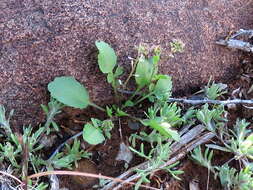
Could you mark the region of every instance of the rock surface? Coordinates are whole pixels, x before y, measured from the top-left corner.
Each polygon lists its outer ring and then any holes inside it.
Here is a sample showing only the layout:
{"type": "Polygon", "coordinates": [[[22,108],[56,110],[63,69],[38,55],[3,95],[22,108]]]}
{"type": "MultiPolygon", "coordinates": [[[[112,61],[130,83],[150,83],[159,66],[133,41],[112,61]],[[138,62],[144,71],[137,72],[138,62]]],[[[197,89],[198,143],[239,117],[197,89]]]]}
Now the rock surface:
{"type": "Polygon", "coordinates": [[[180,39],[185,45],[185,52],[177,54],[174,58],[163,57],[160,69],[161,73],[172,74],[174,81],[174,90],[185,91],[207,82],[210,76],[220,81],[233,77],[239,64],[238,55],[214,44],[216,40],[227,35],[231,31],[241,28],[252,28],[252,2],[242,0],[176,0],[128,0],[103,1],[99,0],[25,0],[0,0],[0,104],[4,104],[8,109],[12,108],[16,110],[14,120],[16,124],[20,125],[39,122],[44,118],[39,105],[47,102],[49,98],[46,86],[55,76],[70,75],[75,77],[87,87],[93,100],[97,102],[106,102],[112,99],[110,88],[106,83],[104,75],[99,72],[96,60],[97,52],[94,43],[98,39],[103,40],[111,44],[117,52],[119,63],[129,70],[130,62],[126,57],[135,55],[134,46],[142,42],[152,45],[157,44],[163,48],[163,55],[168,55],[170,51],[169,43],[175,39],[180,39]]]}

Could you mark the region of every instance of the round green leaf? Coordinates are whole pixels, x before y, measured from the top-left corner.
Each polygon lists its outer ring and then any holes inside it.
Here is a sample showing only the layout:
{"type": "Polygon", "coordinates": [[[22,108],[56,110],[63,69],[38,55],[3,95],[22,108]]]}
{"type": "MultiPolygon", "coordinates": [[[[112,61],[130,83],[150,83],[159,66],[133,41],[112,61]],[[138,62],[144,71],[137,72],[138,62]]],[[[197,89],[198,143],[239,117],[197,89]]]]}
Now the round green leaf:
{"type": "Polygon", "coordinates": [[[72,77],[68,77],[64,76],[65,77],[56,77],[53,81],[48,84],[48,89],[50,92],[52,97],[64,104],[71,107],[78,108],[82,109],[87,107],[89,103],[89,96],[87,91],[84,86],[77,81],[72,77]]]}
{"type": "Polygon", "coordinates": [[[90,144],[94,145],[102,143],[105,139],[104,135],[103,135],[101,130],[95,127],[92,124],[88,123],[84,126],[83,135],[83,139],[89,143],[90,144]]]}
{"type": "Polygon", "coordinates": [[[99,51],[98,58],[98,62],[100,70],[104,73],[112,73],[113,70],[115,66],[117,61],[117,57],[114,50],[113,49],[110,45],[102,41],[96,41],[96,47],[97,47],[99,51]]]}

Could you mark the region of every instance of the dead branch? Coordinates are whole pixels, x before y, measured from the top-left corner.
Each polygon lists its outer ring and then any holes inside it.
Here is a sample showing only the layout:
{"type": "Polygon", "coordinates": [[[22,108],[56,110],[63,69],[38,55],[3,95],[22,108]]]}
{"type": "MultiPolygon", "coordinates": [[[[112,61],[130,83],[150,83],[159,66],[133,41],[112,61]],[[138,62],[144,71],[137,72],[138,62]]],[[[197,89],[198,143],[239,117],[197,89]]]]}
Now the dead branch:
{"type": "MultiPolygon", "coordinates": [[[[224,105],[233,104],[253,104],[253,100],[245,100],[241,99],[225,100],[221,101],[221,100],[202,99],[196,100],[189,99],[177,98],[170,98],[169,97],[168,102],[179,102],[187,104],[191,104],[193,105],[209,103],[212,104],[220,104],[224,105]]],[[[127,94],[132,94],[135,92],[126,90],[118,89],[119,92],[127,94]]]]}
{"type": "Polygon", "coordinates": [[[19,184],[24,185],[24,183],[19,179],[13,175],[3,171],[0,171],[0,174],[7,176],[13,179],[19,183],[19,184]]]}
{"type": "Polygon", "coordinates": [[[230,39],[226,40],[220,40],[216,42],[216,44],[225,46],[232,49],[236,49],[251,53],[253,53],[253,45],[251,43],[242,41],[240,40],[233,39],[230,39]]]}
{"type": "Polygon", "coordinates": [[[169,98],[168,101],[171,102],[179,102],[187,104],[191,104],[193,105],[209,103],[212,104],[219,104],[223,105],[234,104],[253,104],[253,100],[244,100],[240,99],[226,100],[213,100],[207,99],[199,100],[195,100],[179,98],[169,98]]]}
{"type": "Polygon", "coordinates": [[[238,31],[233,35],[224,40],[220,40],[216,42],[216,44],[228,47],[228,48],[241,50],[249,53],[253,53],[253,45],[251,43],[240,40],[234,39],[240,36],[247,35],[249,39],[253,37],[253,30],[247,30],[241,29],[238,31]]]}

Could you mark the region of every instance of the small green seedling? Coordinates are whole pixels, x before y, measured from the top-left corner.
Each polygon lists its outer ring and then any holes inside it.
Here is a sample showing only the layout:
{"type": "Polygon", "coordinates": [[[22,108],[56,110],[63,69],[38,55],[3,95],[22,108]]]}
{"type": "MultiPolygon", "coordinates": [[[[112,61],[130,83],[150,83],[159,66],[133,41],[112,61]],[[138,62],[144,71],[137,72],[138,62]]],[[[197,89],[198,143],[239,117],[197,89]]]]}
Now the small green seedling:
{"type": "Polygon", "coordinates": [[[160,105],[148,108],[148,113],[146,114],[148,118],[141,121],[145,126],[149,126],[154,129],[158,131],[163,135],[168,138],[172,138],[173,140],[178,141],[180,140],[180,136],[176,130],[172,129],[172,127],[178,125],[178,124],[183,122],[183,121],[180,116],[180,110],[176,105],[175,103],[170,105],[166,103],[165,102],[162,106],[160,105]],[[159,111],[160,112],[159,116],[157,116],[159,111]]]}
{"type": "MultiPolygon", "coordinates": [[[[148,178],[149,174],[150,175],[160,167],[165,164],[171,153],[171,149],[170,148],[171,144],[170,142],[162,143],[162,138],[157,137],[157,142],[155,147],[152,147],[148,154],[145,153],[144,149],[144,145],[142,142],[140,147],[140,151],[137,150],[131,147],[129,147],[131,151],[132,151],[141,157],[146,158],[149,162],[148,167],[145,169],[136,169],[136,172],[140,175],[140,179],[138,181],[135,186],[135,190],[139,188],[142,183],[150,183],[150,181],[148,178]]],[[[175,162],[175,163],[168,166],[162,168],[162,170],[166,171],[170,174],[175,178],[179,180],[181,179],[177,176],[183,173],[183,171],[175,169],[175,168],[179,163],[180,162],[175,162]]]]}
{"type": "Polygon", "coordinates": [[[206,149],[204,154],[202,154],[201,148],[200,146],[196,148],[195,148],[192,153],[191,156],[195,162],[196,161],[199,164],[205,167],[209,170],[214,172],[214,169],[211,162],[213,157],[213,151],[209,151],[208,147],[207,149],[206,149]]]}
{"type": "Polygon", "coordinates": [[[226,91],[227,85],[221,83],[217,83],[213,82],[211,85],[210,80],[204,90],[205,94],[208,99],[214,100],[221,96],[222,95],[227,93],[227,89],[226,91]]]}
{"type": "Polygon", "coordinates": [[[111,137],[110,131],[113,129],[114,125],[112,121],[111,120],[107,120],[101,121],[97,119],[92,118],[91,121],[91,123],[88,123],[84,125],[83,136],[84,140],[88,142],[90,144],[94,145],[102,143],[105,139],[105,136],[110,139],[111,137]]]}
{"type": "MultiPolygon", "coordinates": [[[[6,117],[6,113],[4,107],[0,104],[0,129],[3,136],[1,139],[0,148],[0,161],[13,171],[7,173],[18,176],[24,181],[30,173],[38,173],[38,172],[46,169],[46,168],[51,170],[55,168],[61,169],[64,168],[71,168],[72,164],[81,159],[82,158],[87,158],[91,155],[80,148],[80,142],[75,140],[73,146],[67,145],[66,152],[62,152],[58,153],[49,160],[45,160],[41,154],[42,151],[45,151],[45,145],[43,142],[43,138],[46,135],[50,135],[53,130],[50,127],[54,121],[54,117],[61,112],[63,105],[52,98],[46,107],[44,104],[42,107],[46,115],[46,123],[35,128],[31,126],[23,126],[23,133],[14,133],[11,129],[10,122],[10,117],[13,113],[13,110],[9,115],[9,117],[6,117]],[[27,158],[23,157],[26,150],[27,148],[27,158]]],[[[45,190],[49,185],[37,180],[29,180],[27,185],[28,189],[41,190],[45,190]]],[[[8,186],[8,189],[17,189],[16,184],[14,187],[11,182],[8,186]]],[[[1,184],[6,179],[2,176],[1,184]]]]}
{"type": "Polygon", "coordinates": [[[234,153],[235,156],[233,157],[237,160],[241,160],[247,158],[253,159],[253,133],[248,129],[246,128],[248,127],[250,123],[246,122],[246,120],[237,120],[237,121],[234,127],[234,130],[230,130],[231,134],[227,133],[225,133],[227,139],[232,139],[228,141],[223,141],[224,148],[223,146],[221,146],[213,144],[209,144],[207,145],[208,147],[222,151],[234,153]]]}
{"type": "Polygon", "coordinates": [[[253,189],[253,174],[252,170],[248,167],[245,168],[238,172],[235,168],[231,168],[226,164],[220,167],[217,167],[218,173],[219,171],[218,175],[222,185],[224,187],[227,189],[231,189],[235,190],[239,189],[240,190],[249,190],[253,189]]]}
{"type": "Polygon", "coordinates": [[[178,53],[176,52],[182,53],[184,50],[185,44],[180,40],[173,40],[173,42],[170,42],[171,50],[172,53],[178,53]]]}
{"type": "Polygon", "coordinates": [[[200,147],[196,147],[198,148],[195,148],[191,155],[192,159],[198,163],[199,164],[207,168],[208,170],[208,176],[210,171],[214,174],[215,178],[218,176],[220,180],[221,184],[225,189],[238,190],[251,190],[253,187],[253,172],[251,166],[250,168],[250,164],[243,169],[242,168],[239,172],[237,169],[229,167],[227,163],[221,166],[213,166],[211,162],[213,157],[213,151],[210,151],[208,147],[203,154],[200,147]]]}
{"type": "Polygon", "coordinates": [[[117,89],[119,85],[119,81],[116,79],[123,73],[123,69],[120,65],[116,67],[117,63],[117,57],[115,52],[113,48],[108,44],[102,41],[96,41],[96,46],[99,51],[98,58],[98,64],[101,72],[105,74],[107,74],[107,82],[111,84],[114,89],[114,91],[116,94],[117,96],[117,89]]]}
{"type": "Polygon", "coordinates": [[[72,169],[72,168],[73,162],[77,168],[78,165],[77,164],[77,161],[82,159],[83,158],[90,158],[91,154],[83,150],[82,151],[81,145],[79,140],[75,139],[73,144],[72,147],[70,145],[66,144],[66,152],[60,152],[53,156],[51,159],[43,163],[49,168],[58,168],[56,169],[65,168],[72,169]]]}
{"type": "Polygon", "coordinates": [[[220,127],[223,126],[226,119],[225,119],[221,116],[225,113],[224,106],[219,106],[213,109],[209,109],[209,108],[208,104],[206,104],[201,108],[203,109],[198,110],[196,114],[198,120],[202,122],[207,128],[210,131],[215,132],[215,131],[217,128],[218,125],[220,127]]]}

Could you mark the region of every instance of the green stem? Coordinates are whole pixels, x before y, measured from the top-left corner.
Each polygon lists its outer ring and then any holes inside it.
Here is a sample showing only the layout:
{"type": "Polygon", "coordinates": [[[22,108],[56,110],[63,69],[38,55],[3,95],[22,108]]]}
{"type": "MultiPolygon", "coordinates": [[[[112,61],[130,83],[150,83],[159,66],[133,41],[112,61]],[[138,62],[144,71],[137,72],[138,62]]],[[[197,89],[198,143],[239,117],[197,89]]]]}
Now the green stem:
{"type": "Polygon", "coordinates": [[[139,91],[143,88],[138,87],[131,97],[129,98],[129,102],[130,101],[135,97],[138,92],[141,92],[139,91]]]}
{"type": "Polygon", "coordinates": [[[134,120],[141,122],[142,119],[132,116],[128,114],[127,113],[127,117],[128,117],[134,120]]]}
{"type": "Polygon", "coordinates": [[[124,90],[125,89],[127,84],[132,76],[133,76],[135,69],[136,69],[137,61],[132,61],[131,63],[132,67],[131,71],[128,77],[123,85],[124,90]]]}
{"type": "Polygon", "coordinates": [[[148,93],[148,94],[144,96],[140,99],[133,104],[136,105],[138,104],[153,94],[155,92],[152,92],[148,93]]]}
{"type": "Polygon", "coordinates": [[[49,105],[49,113],[47,115],[47,119],[45,124],[44,127],[43,131],[42,131],[40,136],[38,138],[37,142],[38,142],[47,134],[45,133],[50,126],[53,121],[53,120],[55,116],[56,115],[57,115],[64,106],[64,104],[62,104],[56,101],[57,102],[53,102],[52,100],[52,105],[51,109],[49,105]]]}
{"type": "Polygon", "coordinates": [[[116,100],[117,105],[119,102],[119,95],[117,89],[116,83],[116,79],[115,76],[112,82],[112,84],[115,96],[116,100]]]}
{"type": "MultiPolygon", "coordinates": [[[[139,86],[136,90],[128,100],[128,101],[132,101],[132,100],[136,95],[142,88],[139,88],[139,86]]],[[[123,105],[122,104],[122,108],[125,108],[127,106],[123,105]]]]}
{"type": "Polygon", "coordinates": [[[107,111],[103,108],[91,102],[90,101],[89,105],[94,107],[100,110],[101,111],[105,112],[107,111]]]}

